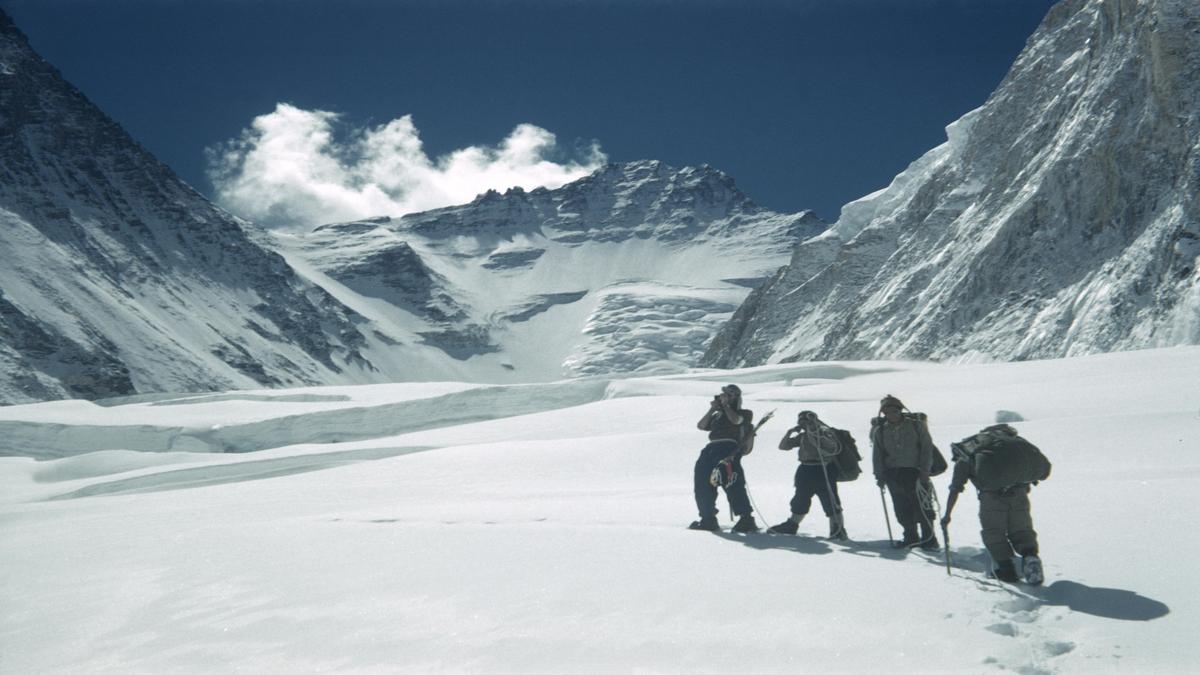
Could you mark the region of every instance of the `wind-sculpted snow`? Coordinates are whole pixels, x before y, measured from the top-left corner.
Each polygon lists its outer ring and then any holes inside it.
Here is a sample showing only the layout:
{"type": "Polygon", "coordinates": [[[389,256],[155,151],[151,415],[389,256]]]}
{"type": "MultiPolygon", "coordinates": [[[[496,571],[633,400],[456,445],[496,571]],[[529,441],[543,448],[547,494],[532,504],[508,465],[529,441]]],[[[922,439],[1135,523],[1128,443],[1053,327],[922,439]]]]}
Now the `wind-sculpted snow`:
{"type": "MultiPolygon", "coordinates": [[[[3,421],[80,428],[80,433],[48,437],[47,458],[0,456],[0,670],[18,672],[341,671],[560,672],[578,667],[605,672],[906,672],[971,673],[1188,672],[1199,659],[1200,596],[1192,592],[1197,543],[1185,533],[1200,513],[1193,495],[1200,463],[1187,449],[1199,421],[1193,386],[1200,378],[1200,347],[1178,347],[1059,360],[965,365],[893,362],[818,362],[660,376],[503,387],[439,382],[221,393],[99,404],[65,401],[1,408],[3,421]],[[773,448],[803,409],[851,432],[869,457],[866,432],[886,392],[928,415],[933,441],[942,448],[992,423],[998,410],[1019,413],[1018,430],[1050,456],[1055,471],[1030,494],[1047,580],[1041,588],[990,580],[973,498],[960,499],[949,528],[950,575],[943,555],[893,549],[871,474],[839,485],[850,541],[832,541],[816,504],[795,536],[730,534],[725,499],[720,498],[722,533],[693,533],[692,470],[707,435],[694,427],[713,394],[727,381],[741,384],[748,408],[777,414],[759,433],[757,448],[742,460],[760,525],[778,522],[788,513],[797,456],[773,448]],[[232,429],[255,453],[82,451],[87,434],[124,426],[232,429]],[[748,649],[713,649],[713,635],[744,636],[748,649]],[[329,424],[350,426],[356,440],[322,435],[329,424]],[[716,570],[737,570],[734,597],[716,570]],[[729,596],[745,611],[724,611],[729,596]]],[[[941,500],[949,482],[944,474],[932,479],[941,500]]]]}
{"type": "Polygon", "coordinates": [[[914,162],[885,189],[845,206],[836,225],[797,248],[789,265],[748,299],[715,342],[704,360],[711,365],[732,366],[796,359],[850,358],[1027,359],[1200,342],[1200,130],[1200,4],[1189,0],[1065,0],[1051,11],[987,103],[947,128],[948,141],[914,162]]]}

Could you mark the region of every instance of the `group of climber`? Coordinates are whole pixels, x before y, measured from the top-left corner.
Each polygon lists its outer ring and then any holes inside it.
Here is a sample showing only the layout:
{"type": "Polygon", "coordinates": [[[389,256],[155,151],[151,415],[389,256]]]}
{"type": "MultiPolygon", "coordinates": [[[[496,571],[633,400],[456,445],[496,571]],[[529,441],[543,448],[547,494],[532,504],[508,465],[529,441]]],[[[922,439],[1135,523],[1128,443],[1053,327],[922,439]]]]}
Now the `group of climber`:
{"type": "MultiPolygon", "coordinates": [[[[977,489],[980,505],[981,538],[992,560],[992,575],[1001,581],[1040,584],[1044,577],[1029,502],[1030,485],[1049,476],[1049,461],[1011,427],[1001,423],[951,446],[954,466],[942,527],[948,527],[957,498],[970,481],[977,489]],[[1014,554],[1021,557],[1021,575],[1017,571],[1014,554]]],[[[903,535],[893,546],[938,551],[941,547],[933,527],[937,519],[932,478],[948,469],[944,458],[931,439],[925,414],[910,412],[899,399],[889,394],[881,400],[878,414],[871,421],[872,467],[877,486],[888,491],[903,535]]],[[[732,513],[738,518],[731,530],[741,533],[759,532],[741,459],[752,452],[757,431],[771,414],[754,424],[754,412],[743,407],[742,392],[736,384],[724,385],[696,426],[710,437],[694,466],[694,494],[700,517],[688,527],[698,530],[720,531],[716,503],[718,486],[725,490],[732,513]]],[[[829,521],[829,539],[836,541],[848,540],[837,483],[857,477],[859,457],[851,435],[824,423],[812,411],[803,411],[777,444],[780,450],[798,449],[798,461],[788,519],[767,529],[770,534],[795,535],[817,496],[829,521]]],[[[890,517],[885,512],[890,536],[890,517]]]]}

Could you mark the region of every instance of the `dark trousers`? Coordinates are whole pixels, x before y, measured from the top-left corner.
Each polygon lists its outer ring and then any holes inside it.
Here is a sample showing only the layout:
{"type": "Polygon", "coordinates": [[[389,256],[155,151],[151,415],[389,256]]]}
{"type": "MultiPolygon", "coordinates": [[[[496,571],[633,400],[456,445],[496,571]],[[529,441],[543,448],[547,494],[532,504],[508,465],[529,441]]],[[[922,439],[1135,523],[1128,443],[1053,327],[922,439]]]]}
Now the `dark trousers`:
{"type": "MultiPolygon", "coordinates": [[[[917,493],[917,484],[920,479],[918,470],[914,468],[893,468],[885,471],[884,478],[892,499],[896,517],[902,528],[904,539],[915,540],[918,526],[921,532],[920,540],[934,537],[932,525],[936,516],[931,508],[923,508],[917,493]]],[[[925,489],[932,491],[931,481],[925,480],[925,489]]]]}
{"type": "Polygon", "coordinates": [[[813,495],[817,496],[826,516],[831,517],[842,511],[836,480],[839,475],[839,467],[832,463],[823,468],[819,465],[801,464],[796,471],[794,480],[795,494],[790,503],[792,514],[803,515],[809,512],[813,495]],[[826,472],[828,472],[828,484],[826,480],[826,472]]]}
{"type": "MultiPolygon", "coordinates": [[[[738,453],[737,441],[727,440],[710,442],[701,452],[695,464],[694,479],[694,494],[700,518],[715,517],[718,511],[716,507],[717,489],[710,482],[711,471],[723,460],[738,453]]],[[[736,480],[724,488],[733,514],[739,516],[751,516],[752,510],[746,490],[745,472],[741,466],[740,457],[733,462],[737,476],[736,480]]]]}

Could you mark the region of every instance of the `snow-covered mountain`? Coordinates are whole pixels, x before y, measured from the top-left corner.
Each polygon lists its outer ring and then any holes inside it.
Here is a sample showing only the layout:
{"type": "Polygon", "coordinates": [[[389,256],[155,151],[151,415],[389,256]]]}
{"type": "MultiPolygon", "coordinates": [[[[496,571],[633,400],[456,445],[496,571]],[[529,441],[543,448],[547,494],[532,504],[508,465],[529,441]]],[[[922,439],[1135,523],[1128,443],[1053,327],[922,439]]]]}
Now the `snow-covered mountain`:
{"type": "Polygon", "coordinates": [[[655,161],[607,165],[593,174],[558,189],[489,191],[470,203],[407,216],[322,226],[305,235],[278,234],[281,249],[295,267],[374,323],[374,354],[393,344],[424,351],[423,361],[447,372],[447,361],[458,363],[456,376],[477,381],[535,381],[570,376],[639,372],[674,372],[695,364],[712,337],[750,290],[786,262],[795,244],[824,230],[826,224],[810,212],[782,215],[757,207],[726,175],[709,167],[675,169],[655,161]]]}
{"type": "Polygon", "coordinates": [[[360,320],[321,289],[297,276],[282,257],[253,242],[243,223],[209,203],[144,150],[34,52],[10,19],[0,12],[0,261],[0,403],[67,397],[93,398],[149,391],[181,391],[364,381],[380,377],[360,350],[364,341],[354,323],[360,320]]]}
{"type": "Polygon", "coordinates": [[[305,236],[273,238],[214,206],[156,160],[35,53],[7,15],[0,17],[0,404],[68,397],[97,398],[139,393],[410,380],[525,381],[620,371],[661,372],[690,366],[754,284],[785,263],[793,245],[825,228],[813,214],[778,215],[755,206],[726,176],[708,167],[675,170],[653,161],[612,166],[557,190],[488,192],[469,204],[406,217],[327,226],[305,236]]]}
{"type": "Polygon", "coordinates": [[[789,265],[751,296],[710,347],[704,361],[720,366],[825,358],[967,358],[1028,359],[1200,342],[1200,4],[1192,0],[1065,0],[1052,9],[987,104],[947,127],[948,141],[919,158],[883,190],[846,205],[834,227],[797,248],[789,265]]]}

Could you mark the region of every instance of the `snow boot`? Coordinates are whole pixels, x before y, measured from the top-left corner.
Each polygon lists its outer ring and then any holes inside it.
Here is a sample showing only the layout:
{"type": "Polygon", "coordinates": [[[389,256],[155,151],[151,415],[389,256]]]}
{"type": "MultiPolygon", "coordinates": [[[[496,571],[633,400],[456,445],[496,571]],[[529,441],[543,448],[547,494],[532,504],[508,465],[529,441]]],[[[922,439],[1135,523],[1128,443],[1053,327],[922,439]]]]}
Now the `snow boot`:
{"type": "Polygon", "coordinates": [[[791,520],[788,520],[768,528],[767,532],[773,534],[782,534],[795,535],[798,531],[798,523],[791,520]]]}
{"type": "Polygon", "coordinates": [[[715,516],[708,516],[692,522],[688,527],[689,529],[693,530],[714,531],[712,532],[720,531],[720,526],[715,516]]]}
{"type": "Polygon", "coordinates": [[[733,532],[743,533],[758,532],[760,529],[752,515],[743,515],[739,519],[732,528],[733,532]]]}
{"type": "Polygon", "coordinates": [[[930,534],[930,536],[922,540],[915,545],[925,551],[936,552],[942,550],[936,536],[930,534]]]}
{"type": "Polygon", "coordinates": [[[767,532],[774,534],[784,534],[795,535],[798,531],[798,526],[805,516],[805,514],[795,514],[788,520],[768,528],[767,532]]]}
{"type": "Polygon", "coordinates": [[[844,526],[842,513],[829,518],[830,530],[829,539],[837,541],[847,541],[849,538],[844,526]]]}
{"type": "Polygon", "coordinates": [[[919,543],[919,539],[915,533],[906,532],[903,536],[902,540],[898,542],[894,542],[894,546],[897,548],[909,548],[919,543]]]}
{"type": "Polygon", "coordinates": [[[993,571],[993,575],[997,580],[1009,583],[1015,583],[1020,581],[1013,561],[1010,559],[998,563],[996,567],[993,571]]]}
{"type": "Polygon", "coordinates": [[[1022,572],[1026,582],[1031,585],[1037,586],[1042,584],[1044,580],[1044,574],[1041,560],[1038,556],[1033,555],[1022,557],[1022,572]]]}

